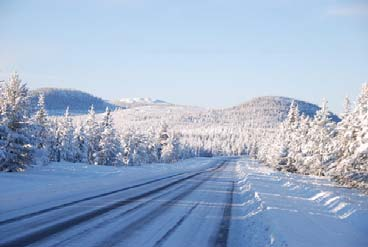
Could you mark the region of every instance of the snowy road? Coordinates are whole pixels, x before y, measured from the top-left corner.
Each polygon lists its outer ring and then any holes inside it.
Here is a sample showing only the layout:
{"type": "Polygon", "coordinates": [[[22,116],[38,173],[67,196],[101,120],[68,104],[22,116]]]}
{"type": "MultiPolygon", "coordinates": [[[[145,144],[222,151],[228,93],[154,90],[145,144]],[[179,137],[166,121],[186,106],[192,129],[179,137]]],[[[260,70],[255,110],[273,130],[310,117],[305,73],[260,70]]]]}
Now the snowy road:
{"type": "MultiPolygon", "coordinates": [[[[0,207],[0,246],[190,246],[329,246],[340,247],[368,246],[368,198],[357,191],[334,187],[328,180],[295,175],[289,175],[272,171],[261,165],[246,158],[219,158],[204,160],[191,160],[203,164],[184,170],[174,170],[155,177],[141,176],[140,182],[128,183],[120,182],[121,187],[114,186],[111,190],[82,197],[66,197],[57,204],[43,204],[22,211],[19,205],[17,210],[0,207]]],[[[5,194],[8,202],[12,202],[11,193],[5,194]]],[[[5,180],[0,175],[0,183],[5,180]]],[[[18,194],[24,193],[24,187],[18,194]]],[[[122,172],[129,174],[129,169],[122,172]]],[[[113,175],[107,178],[113,180],[113,175]]]]}
{"type": "Polygon", "coordinates": [[[0,246],[24,246],[28,245],[41,246],[141,246],[149,245],[156,246],[189,246],[194,243],[199,246],[225,246],[228,240],[234,185],[233,164],[229,161],[220,160],[212,167],[196,172],[186,172],[147,182],[126,188],[83,199],[0,221],[0,246]]]}

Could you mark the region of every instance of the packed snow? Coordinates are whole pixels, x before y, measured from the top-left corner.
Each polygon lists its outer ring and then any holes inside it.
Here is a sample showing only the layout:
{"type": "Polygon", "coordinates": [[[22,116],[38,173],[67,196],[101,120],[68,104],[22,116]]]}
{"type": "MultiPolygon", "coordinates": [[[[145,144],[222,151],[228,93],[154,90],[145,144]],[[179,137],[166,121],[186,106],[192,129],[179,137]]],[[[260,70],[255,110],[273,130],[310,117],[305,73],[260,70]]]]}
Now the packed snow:
{"type": "Polygon", "coordinates": [[[194,163],[191,159],[168,165],[163,163],[129,167],[99,166],[80,163],[56,162],[50,164],[46,166],[40,165],[29,169],[21,173],[0,173],[0,219],[7,218],[15,213],[19,213],[37,209],[47,206],[56,205],[63,202],[104,192],[118,188],[122,186],[136,183],[144,179],[150,180],[172,175],[181,172],[194,171],[209,167],[214,160],[206,158],[197,158],[194,163]]]}

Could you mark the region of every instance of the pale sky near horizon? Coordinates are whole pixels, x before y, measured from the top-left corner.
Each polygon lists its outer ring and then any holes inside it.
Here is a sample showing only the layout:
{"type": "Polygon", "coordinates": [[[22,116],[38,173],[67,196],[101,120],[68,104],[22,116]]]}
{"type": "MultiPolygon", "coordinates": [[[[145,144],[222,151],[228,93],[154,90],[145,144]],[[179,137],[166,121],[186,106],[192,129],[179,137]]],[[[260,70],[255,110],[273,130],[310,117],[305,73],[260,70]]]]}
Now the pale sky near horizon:
{"type": "Polygon", "coordinates": [[[127,97],[153,97],[174,103],[212,107],[226,107],[235,105],[257,96],[276,95],[292,97],[319,104],[323,97],[327,98],[333,111],[340,112],[344,96],[349,95],[354,99],[360,90],[361,84],[368,81],[368,0],[304,0],[262,0],[258,1],[238,0],[188,0],[184,1],[164,0],[58,0],[54,1],[40,0],[0,0],[0,80],[6,79],[11,72],[16,70],[31,88],[46,87],[74,88],[92,93],[106,99],[117,99],[127,97]]]}

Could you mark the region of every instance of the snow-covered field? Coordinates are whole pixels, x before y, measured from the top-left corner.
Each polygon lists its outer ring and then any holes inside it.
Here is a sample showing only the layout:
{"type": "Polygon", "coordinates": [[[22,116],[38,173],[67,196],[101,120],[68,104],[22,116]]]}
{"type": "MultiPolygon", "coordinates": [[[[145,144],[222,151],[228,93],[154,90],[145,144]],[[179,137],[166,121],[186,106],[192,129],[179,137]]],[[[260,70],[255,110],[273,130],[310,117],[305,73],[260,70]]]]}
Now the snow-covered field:
{"type": "Polygon", "coordinates": [[[188,160],[173,165],[163,164],[155,164],[136,167],[106,167],[64,163],[32,168],[24,173],[8,174],[0,174],[0,246],[210,246],[327,246],[340,247],[368,246],[368,197],[355,190],[337,187],[326,179],[274,172],[261,164],[244,158],[200,158],[188,160]]]}

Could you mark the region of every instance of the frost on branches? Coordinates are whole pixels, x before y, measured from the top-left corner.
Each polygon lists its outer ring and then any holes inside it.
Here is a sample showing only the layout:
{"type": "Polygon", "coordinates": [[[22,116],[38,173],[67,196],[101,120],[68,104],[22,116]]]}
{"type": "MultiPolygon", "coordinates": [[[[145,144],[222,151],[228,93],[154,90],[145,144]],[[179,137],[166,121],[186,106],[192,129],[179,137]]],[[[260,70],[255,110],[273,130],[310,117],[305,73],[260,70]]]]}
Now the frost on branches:
{"type": "Polygon", "coordinates": [[[94,154],[95,158],[95,165],[107,165],[114,166],[122,164],[122,158],[121,160],[122,155],[121,144],[119,139],[113,126],[113,122],[111,112],[108,107],[103,117],[103,120],[100,127],[100,139],[98,149],[98,151],[94,154]]]}
{"type": "Polygon", "coordinates": [[[342,121],[338,125],[337,145],[338,159],[332,167],[332,173],[336,178],[340,182],[348,185],[368,189],[368,84],[364,84],[356,105],[353,111],[350,110],[350,101],[346,101],[345,106],[345,111],[342,117],[342,121]]]}
{"type": "Polygon", "coordinates": [[[31,134],[33,127],[29,117],[28,100],[28,90],[19,78],[19,77],[15,72],[5,84],[1,86],[0,109],[0,163],[0,171],[21,171],[25,169],[26,165],[30,164],[32,159],[32,136],[31,134]]]}

